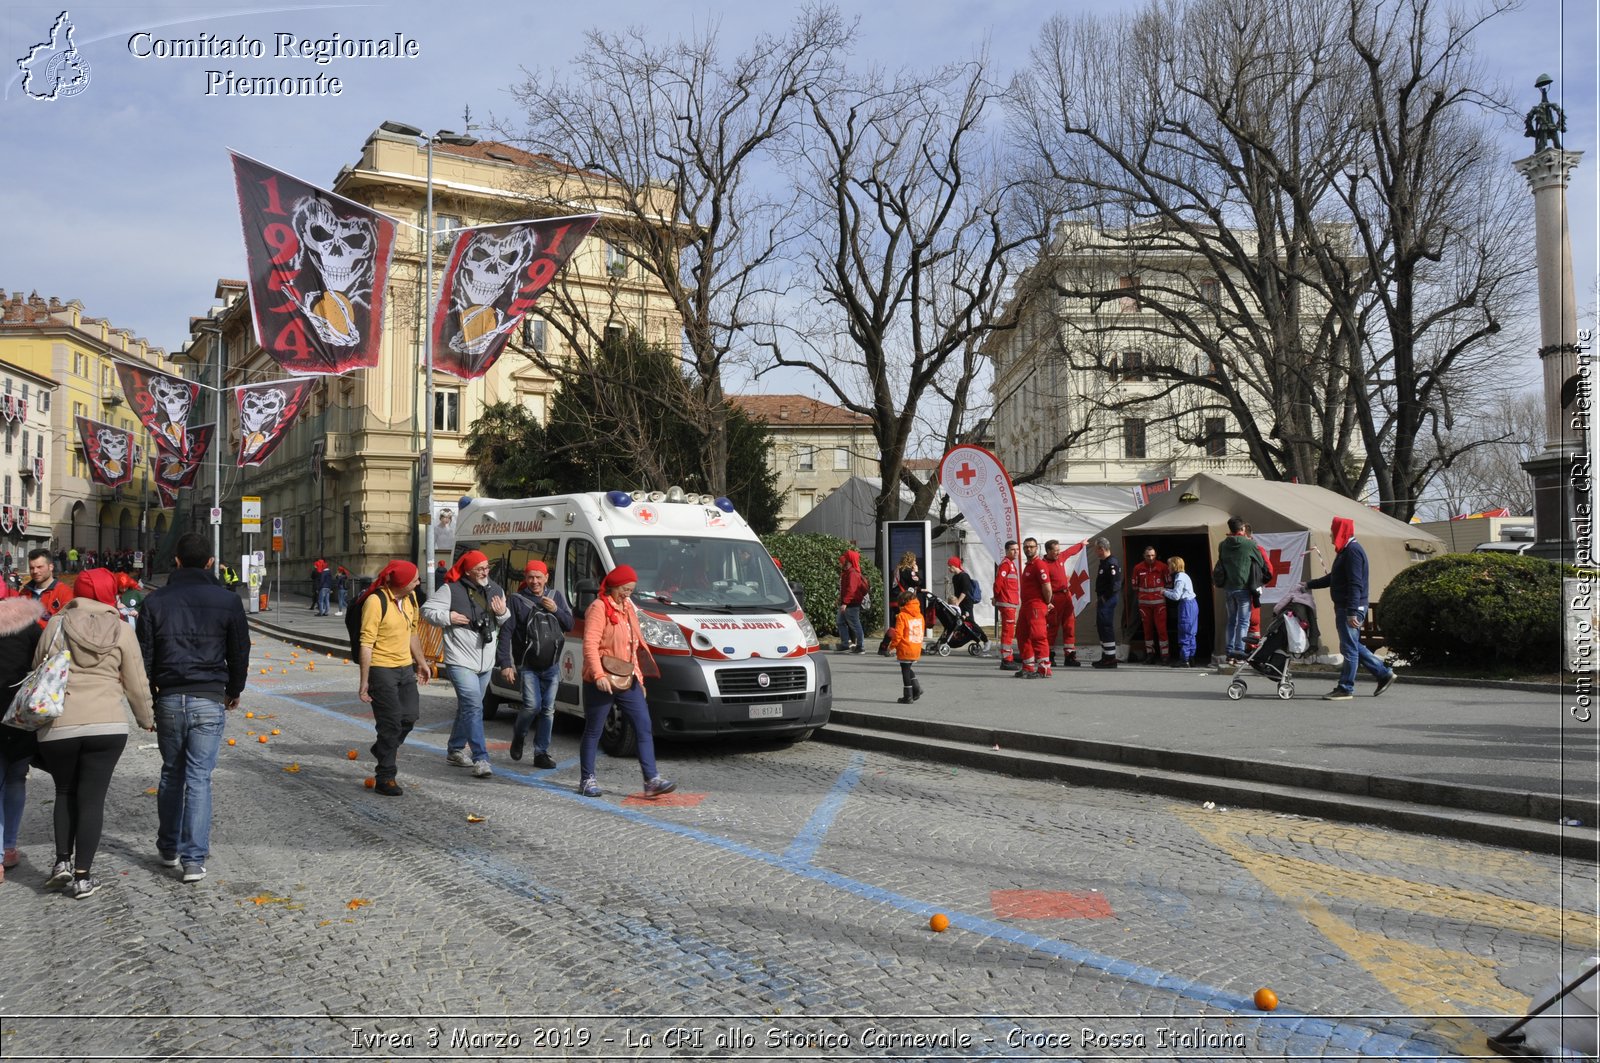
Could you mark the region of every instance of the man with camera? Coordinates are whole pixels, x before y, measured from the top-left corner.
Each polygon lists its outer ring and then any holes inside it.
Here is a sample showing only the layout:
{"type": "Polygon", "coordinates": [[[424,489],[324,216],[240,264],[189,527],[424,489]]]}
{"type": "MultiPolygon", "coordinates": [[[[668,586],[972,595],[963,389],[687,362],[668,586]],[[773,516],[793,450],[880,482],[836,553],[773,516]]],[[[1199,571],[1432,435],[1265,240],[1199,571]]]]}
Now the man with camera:
{"type": "Polygon", "coordinates": [[[490,563],[482,551],[468,550],[448,572],[444,583],[429,597],[422,611],[425,620],[443,629],[444,673],[458,696],[457,714],[447,745],[447,760],[455,766],[470,767],[475,778],[493,775],[484,738],[483,705],[496,657],[501,626],[511,619],[504,590],[489,578],[490,563]]]}

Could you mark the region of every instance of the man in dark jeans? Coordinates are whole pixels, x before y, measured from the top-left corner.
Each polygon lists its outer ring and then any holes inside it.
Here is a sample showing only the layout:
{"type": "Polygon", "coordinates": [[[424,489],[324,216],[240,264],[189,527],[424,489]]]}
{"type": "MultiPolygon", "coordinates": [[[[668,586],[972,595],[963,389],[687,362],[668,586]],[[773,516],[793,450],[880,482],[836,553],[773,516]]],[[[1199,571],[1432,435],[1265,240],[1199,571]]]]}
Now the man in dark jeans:
{"type": "Polygon", "coordinates": [[[403,789],[397,780],[397,752],[415,725],[419,714],[418,683],[427,683],[432,674],[418,634],[418,608],[412,595],[420,581],[417,566],[409,561],[393,560],[379,573],[368,592],[351,604],[360,617],[359,640],[360,700],[372,706],[376,735],[371,751],[376,760],[375,791],[380,796],[402,796],[403,789]]]}
{"type": "Polygon", "coordinates": [[[1338,639],[1343,662],[1336,686],[1323,696],[1323,700],[1350,700],[1354,695],[1354,686],[1358,668],[1366,668],[1378,682],[1373,696],[1382,695],[1395,682],[1396,673],[1361,643],[1361,631],[1369,606],[1368,557],[1356,538],[1353,520],[1335,516],[1329,532],[1337,553],[1329,574],[1306,583],[1309,589],[1326,588],[1330,590],[1335,608],[1338,639]]]}
{"type": "Polygon", "coordinates": [[[236,708],[248,674],[250,641],[244,605],[237,594],[222,587],[208,570],[215,564],[209,537],[191,532],[179,537],[175,552],[175,568],[164,587],[147,595],[135,626],[155,702],[156,731],[163,762],[158,789],[158,853],[164,866],[182,868],[182,881],[191,884],[205,878],[212,813],[211,780],[223,736],[225,712],[236,708]]]}

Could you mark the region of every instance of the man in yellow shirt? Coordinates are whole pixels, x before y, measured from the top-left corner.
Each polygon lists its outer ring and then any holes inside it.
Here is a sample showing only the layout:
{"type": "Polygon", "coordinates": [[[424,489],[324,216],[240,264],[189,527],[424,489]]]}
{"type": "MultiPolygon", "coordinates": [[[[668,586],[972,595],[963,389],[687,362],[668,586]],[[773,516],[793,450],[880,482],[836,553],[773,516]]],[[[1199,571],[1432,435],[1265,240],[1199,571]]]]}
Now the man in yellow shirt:
{"type": "Polygon", "coordinates": [[[352,605],[360,614],[359,652],[360,700],[372,706],[377,738],[370,750],[377,761],[375,791],[382,796],[401,796],[403,789],[397,781],[397,752],[416,723],[419,712],[418,683],[427,683],[432,675],[418,635],[417,607],[411,595],[418,583],[418,567],[404,560],[393,560],[379,573],[370,590],[352,605]]]}

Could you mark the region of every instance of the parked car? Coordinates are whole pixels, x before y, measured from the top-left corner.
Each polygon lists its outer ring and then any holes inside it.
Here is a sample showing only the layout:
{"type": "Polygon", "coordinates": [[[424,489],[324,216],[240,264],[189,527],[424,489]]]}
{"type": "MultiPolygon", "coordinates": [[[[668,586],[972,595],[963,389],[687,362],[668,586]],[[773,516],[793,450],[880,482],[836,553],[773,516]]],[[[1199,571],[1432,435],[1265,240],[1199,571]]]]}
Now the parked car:
{"type": "Polygon", "coordinates": [[[1531,540],[1510,540],[1506,541],[1493,541],[1481,543],[1474,547],[1471,552],[1501,552],[1523,554],[1530,550],[1534,544],[1531,540]]]}

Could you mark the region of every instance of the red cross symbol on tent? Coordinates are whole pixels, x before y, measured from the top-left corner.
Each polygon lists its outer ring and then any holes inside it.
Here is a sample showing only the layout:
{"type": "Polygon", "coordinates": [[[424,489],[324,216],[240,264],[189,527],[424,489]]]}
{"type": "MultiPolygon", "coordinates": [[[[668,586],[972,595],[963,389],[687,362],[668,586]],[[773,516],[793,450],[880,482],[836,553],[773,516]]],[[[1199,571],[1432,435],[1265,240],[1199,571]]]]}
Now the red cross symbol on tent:
{"type": "Polygon", "coordinates": [[[956,478],[960,481],[963,487],[971,487],[971,482],[979,474],[968,463],[964,462],[956,473],[956,478]]]}
{"type": "Polygon", "coordinates": [[[1273,549],[1268,552],[1268,567],[1272,577],[1268,582],[1267,586],[1275,586],[1279,575],[1289,574],[1290,564],[1282,558],[1282,551],[1278,549],[1273,549]]]}

